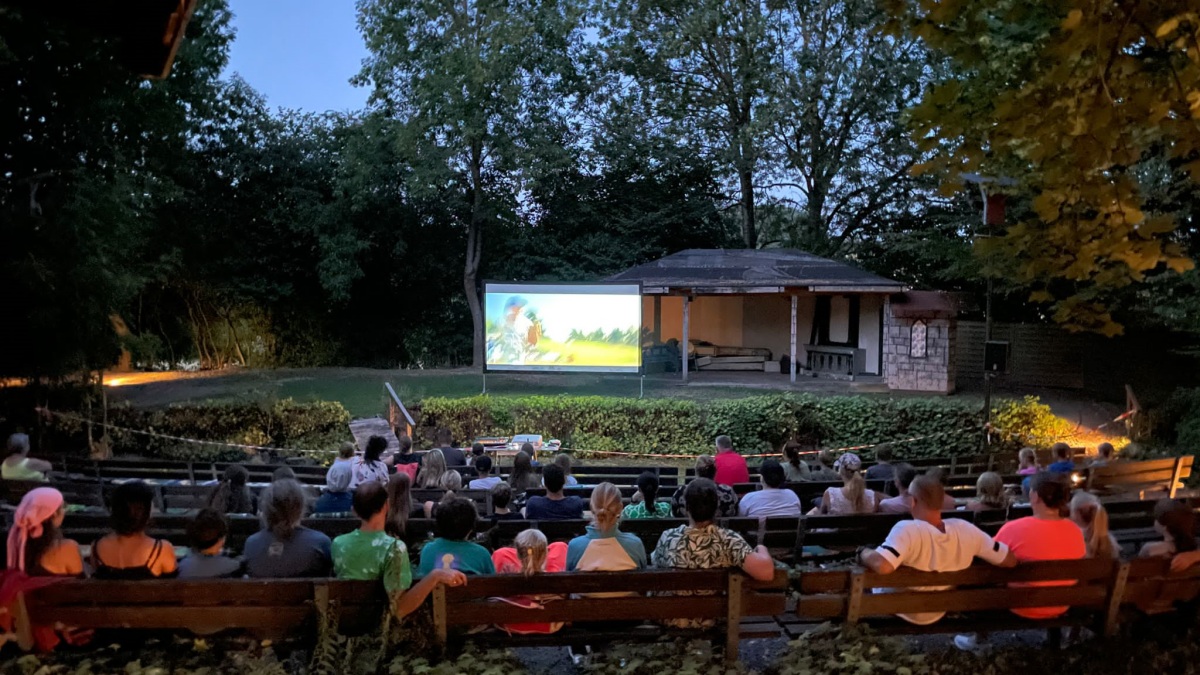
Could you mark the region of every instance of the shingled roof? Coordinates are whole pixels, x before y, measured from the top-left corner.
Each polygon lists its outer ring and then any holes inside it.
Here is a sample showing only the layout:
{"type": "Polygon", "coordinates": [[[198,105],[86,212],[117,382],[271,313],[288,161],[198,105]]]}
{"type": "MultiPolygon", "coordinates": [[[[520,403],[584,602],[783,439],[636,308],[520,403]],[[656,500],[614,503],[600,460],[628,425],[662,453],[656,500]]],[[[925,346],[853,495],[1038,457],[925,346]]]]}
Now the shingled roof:
{"type": "Polygon", "coordinates": [[[820,257],[797,249],[689,249],[672,254],[656,261],[637,266],[611,277],[610,281],[641,282],[644,294],[652,295],[683,291],[699,293],[777,293],[786,290],[803,290],[829,292],[868,292],[891,293],[905,291],[905,284],[866,272],[846,263],[820,257]]]}

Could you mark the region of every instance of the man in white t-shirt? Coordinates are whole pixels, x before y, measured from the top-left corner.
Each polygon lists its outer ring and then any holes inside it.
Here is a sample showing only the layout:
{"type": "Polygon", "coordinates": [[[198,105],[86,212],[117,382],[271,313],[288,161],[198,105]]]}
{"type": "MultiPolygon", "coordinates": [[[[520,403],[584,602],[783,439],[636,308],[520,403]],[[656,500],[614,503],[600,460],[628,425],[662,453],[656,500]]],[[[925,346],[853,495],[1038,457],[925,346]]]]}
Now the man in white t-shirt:
{"type": "MultiPolygon", "coordinates": [[[[902,565],[922,571],[943,572],[959,571],[971,566],[976,557],[1001,567],[1011,567],[1017,565],[1017,559],[1008,548],[965,520],[953,518],[944,521],[940,518],[945,489],[935,477],[921,476],[913,480],[908,489],[912,499],[912,520],[900,521],[893,527],[884,543],[875,549],[864,549],[860,559],[866,567],[879,574],[890,574],[902,565]]],[[[918,625],[933,624],[944,616],[944,612],[898,614],[902,619],[918,625]]],[[[916,587],[908,590],[945,590],[948,586],[916,587]]]]}
{"type": "Polygon", "coordinates": [[[785,487],[785,472],[781,464],[775,460],[769,459],[763,462],[760,471],[763,489],[742,496],[739,507],[739,515],[746,517],[799,516],[802,512],[802,505],[796,493],[785,487]]]}
{"type": "Polygon", "coordinates": [[[474,465],[478,477],[470,481],[468,485],[468,489],[475,490],[490,490],[497,484],[501,482],[501,477],[491,475],[492,465],[492,461],[490,457],[484,455],[477,458],[474,465]]]}

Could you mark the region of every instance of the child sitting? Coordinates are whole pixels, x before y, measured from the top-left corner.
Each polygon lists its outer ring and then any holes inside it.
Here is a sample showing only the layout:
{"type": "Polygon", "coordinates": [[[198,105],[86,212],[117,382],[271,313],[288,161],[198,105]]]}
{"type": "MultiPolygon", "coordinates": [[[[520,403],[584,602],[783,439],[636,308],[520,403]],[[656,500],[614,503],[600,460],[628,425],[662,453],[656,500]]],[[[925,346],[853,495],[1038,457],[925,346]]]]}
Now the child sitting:
{"type": "Polygon", "coordinates": [[[377,480],[360,484],[355,490],[352,505],[355,513],[362,521],[361,528],[333,539],[332,552],[335,572],[338,578],[360,580],[382,580],[386,591],[389,595],[394,616],[402,617],[414,611],[438,584],[457,586],[465,584],[466,580],[462,573],[448,568],[429,570],[417,585],[412,587],[412,573],[406,546],[403,542],[388,535],[385,531],[388,509],[388,489],[377,480]]]}
{"type": "Polygon", "coordinates": [[[570,456],[565,453],[560,453],[553,458],[553,463],[562,469],[565,479],[564,486],[569,487],[574,487],[579,485],[578,480],[571,474],[572,464],[570,456]]]}
{"type": "Polygon", "coordinates": [[[670,503],[656,501],[660,483],[657,475],[651,472],[643,472],[637,479],[638,492],[634,496],[632,503],[624,507],[623,517],[627,519],[669,518],[673,514],[670,503]]]}
{"type": "Polygon", "coordinates": [[[1156,505],[1154,513],[1155,521],[1154,529],[1164,537],[1164,541],[1146,543],[1139,552],[1139,557],[1171,557],[1179,553],[1184,553],[1197,550],[1197,543],[1195,535],[1195,516],[1193,510],[1187,503],[1167,498],[1159,501],[1156,505]]]}
{"type": "MultiPolygon", "coordinates": [[[[499,548],[492,555],[497,574],[521,574],[528,578],[536,574],[563,572],[566,566],[567,544],[563,542],[548,544],[544,533],[534,529],[521,531],[515,538],[514,546],[499,548]]],[[[500,625],[500,628],[510,633],[521,634],[546,634],[556,632],[563,626],[563,622],[500,625]]],[[[512,598],[500,598],[505,602],[524,608],[541,609],[543,601],[555,599],[559,596],[520,596],[512,598]]]]}
{"type": "Polygon", "coordinates": [[[440,504],[455,496],[454,492],[462,489],[462,475],[456,470],[451,469],[442,472],[439,482],[439,487],[446,491],[439,503],[431,500],[424,502],[423,507],[426,519],[435,517],[438,508],[440,504]]]}
{"type": "Polygon", "coordinates": [[[489,490],[502,481],[500,477],[491,475],[493,463],[491,457],[483,456],[476,459],[474,466],[477,477],[469,483],[469,489],[474,490],[489,490]]]}
{"type": "Polygon", "coordinates": [[[495,568],[490,554],[486,548],[468,540],[475,528],[477,517],[475,503],[465,499],[454,497],[440,503],[436,516],[436,530],[439,536],[426,544],[421,552],[418,576],[424,577],[438,569],[453,569],[469,575],[494,574],[495,568]]]}
{"type": "Polygon", "coordinates": [[[494,522],[502,520],[521,520],[523,517],[520,512],[514,512],[509,509],[512,497],[512,489],[506,482],[500,482],[491,489],[493,512],[491,519],[494,522]]]}
{"type": "Polygon", "coordinates": [[[1114,559],[1119,558],[1121,552],[1120,545],[1109,530],[1109,521],[1107,512],[1097,496],[1087,492],[1079,491],[1070,500],[1070,518],[1083,530],[1088,558],[1114,559]]]}
{"type": "Polygon", "coordinates": [[[224,515],[213,509],[207,508],[201,510],[189,525],[187,532],[191,548],[190,554],[178,564],[178,578],[228,578],[240,576],[243,570],[243,563],[239,560],[225,555],[223,550],[228,532],[228,526],[224,515]]]}
{"type": "Polygon", "coordinates": [[[470,455],[467,459],[468,466],[475,466],[479,459],[480,458],[485,456],[486,451],[484,445],[479,442],[475,442],[472,446],[470,455]]]}
{"type": "Polygon", "coordinates": [[[1002,476],[995,472],[989,471],[981,474],[977,481],[977,494],[975,499],[969,500],[966,506],[967,510],[978,511],[993,509],[1007,509],[1012,501],[1006,491],[1002,476]]]}
{"type": "Polygon", "coordinates": [[[1018,455],[1019,466],[1017,472],[1018,475],[1031,475],[1036,474],[1039,470],[1036,459],[1036,452],[1034,448],[1028,447],[1020,448],[1018,455]]]}

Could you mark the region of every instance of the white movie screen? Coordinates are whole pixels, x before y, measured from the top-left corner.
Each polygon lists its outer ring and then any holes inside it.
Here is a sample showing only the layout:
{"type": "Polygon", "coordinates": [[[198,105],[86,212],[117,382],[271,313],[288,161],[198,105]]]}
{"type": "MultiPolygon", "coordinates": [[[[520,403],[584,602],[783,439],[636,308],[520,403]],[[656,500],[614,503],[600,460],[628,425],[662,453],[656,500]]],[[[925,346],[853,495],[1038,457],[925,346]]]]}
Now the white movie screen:
{"type": "Polygon", "coordinates": [[[639,287],[635,284],[528,284],[486,283],[485,288],[486,345],[486,368],[497,371],[540,370],[545,371],[639,372],[641,363],[641,333],[642,305],[639,287]]]}

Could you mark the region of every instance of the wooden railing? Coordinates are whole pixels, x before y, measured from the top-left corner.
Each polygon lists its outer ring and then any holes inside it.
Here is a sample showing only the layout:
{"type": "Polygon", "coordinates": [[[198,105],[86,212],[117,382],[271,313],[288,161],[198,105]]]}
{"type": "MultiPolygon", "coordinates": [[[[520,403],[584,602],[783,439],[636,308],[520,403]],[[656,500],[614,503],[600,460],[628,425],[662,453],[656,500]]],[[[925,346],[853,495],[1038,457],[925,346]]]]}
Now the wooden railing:
{"type": "Polygon", "coordinates": [[[415,423],[411,415],[399,397],[390,383],[385,383],[385,388],[388,394],[388,411],[387,418],[394,431],[398,434],[403,430],[403,434],[412,437],[415,423]]]}
{"type": "Polygon", "coordinates": [[[814,375],[827,375],[841,379],[845,378],[854,381],[856,374],[863,368],[865,357],[865,350],[855,348],[845,347],[806,345],[806,369],[814,375]]]}

